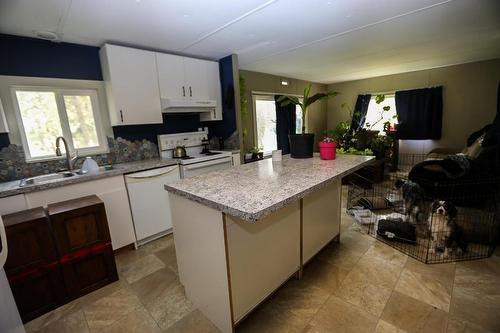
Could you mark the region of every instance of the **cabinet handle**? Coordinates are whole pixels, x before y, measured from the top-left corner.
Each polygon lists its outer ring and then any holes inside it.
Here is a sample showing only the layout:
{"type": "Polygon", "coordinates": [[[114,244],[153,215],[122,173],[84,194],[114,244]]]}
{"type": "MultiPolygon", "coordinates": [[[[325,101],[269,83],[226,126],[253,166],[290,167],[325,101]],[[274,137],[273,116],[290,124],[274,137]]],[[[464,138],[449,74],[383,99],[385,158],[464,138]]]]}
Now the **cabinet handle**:
{"type": "Polygon", "coordinates": [[[123,121],[123,113],[121,109],[120,111],[120,117],[122,123],[123,121]]]}
{"type": "Polygon", "coordinates": [[[185,97],[186,96],[185,93],[185,88],[186,87],[182,86],[183,96],[185,97]]]}
{"type": "Polygon", "coordinates": [[[189,92],[191,98],[192,96],[192,89],[190,85],[189,87],[189,92]]]}

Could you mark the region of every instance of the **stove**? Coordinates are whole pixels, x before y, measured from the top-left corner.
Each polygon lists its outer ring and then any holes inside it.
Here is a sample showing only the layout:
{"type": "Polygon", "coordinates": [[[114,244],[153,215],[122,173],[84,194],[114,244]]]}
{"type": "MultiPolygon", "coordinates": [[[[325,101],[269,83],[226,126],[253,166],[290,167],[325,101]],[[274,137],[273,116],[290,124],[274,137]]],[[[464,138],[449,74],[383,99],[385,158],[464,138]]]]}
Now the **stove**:
{"type": "Polygon", "coordinates": [[[158,142],[160,157],[164,159],[178,159],[181,166],[181,178],[187,178],[203,173],[215,170],[221,170],[232,166],[232,156],[231,152],[219,151],[206,151],[202,143],[208,136],[208,131],[199,131],[197,132],[189,132],[172,134],[158,135],[158,142]],[[173,158],[173,151],[176,146],[184,146],[186,150],[187,156],[183,158],[173,158]]]}

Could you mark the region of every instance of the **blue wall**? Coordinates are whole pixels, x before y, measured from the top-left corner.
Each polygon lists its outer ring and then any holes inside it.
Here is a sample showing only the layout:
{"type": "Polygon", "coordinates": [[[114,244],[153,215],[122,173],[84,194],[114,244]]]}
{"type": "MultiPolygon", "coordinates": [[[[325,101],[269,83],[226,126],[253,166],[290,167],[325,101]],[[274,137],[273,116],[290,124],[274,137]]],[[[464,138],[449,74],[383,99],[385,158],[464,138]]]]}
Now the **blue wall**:
{"type": "MultiPolygon", "coordinates": [[[[99,47],[94,47],[68,43],[58,43],[32,38],[0,34],[0,75],[27,76],[72,79],[102,80],[102,76],[99,55],[99,47]]],[[[223,112],[223,120],[212,122],[200,122],[198,114],[176,115],[163,115],[163,124],[147,125],[115,126],[113,132],[115,137],[119,136],[128,140],[136,140],[147,139],[156,143],[158,134],[162,134],[195,131],[200,127],[209,127],[209,138],[213,136],[227,138],[236,131],[236,121],[233,77],[232,72],[232,57],[228,56],[220,60],[220,66],[223,112]]],[[[8,144],[8,140],[2,137],[0,141],[0,148],[8,144]]]]}
{"type": "Polygon", "coordinates": [[[99,48],[97,47],[66,43],[56,43],[39,39],[0,34],[0,75],[27,76],[71,79],[102,80],[102,76],[99,55],[99,48]]]}

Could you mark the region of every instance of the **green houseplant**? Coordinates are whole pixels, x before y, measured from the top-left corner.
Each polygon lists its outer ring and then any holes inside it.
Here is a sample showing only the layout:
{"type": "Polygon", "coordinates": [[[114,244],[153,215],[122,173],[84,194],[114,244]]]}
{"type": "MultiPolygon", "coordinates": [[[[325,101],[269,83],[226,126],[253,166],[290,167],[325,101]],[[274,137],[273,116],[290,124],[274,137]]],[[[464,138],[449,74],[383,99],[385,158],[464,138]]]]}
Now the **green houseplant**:
{"type": "Polygon", "coordinates": [[[306,133],[306,129],[305,124],[309,107],[314,103],[320,100],[324,100],[334,96],[338,95],[338,92],[332,91],[324,93],[317,93],[311,96],[310,93],[312,85],[310,84],[304,88],[304,92],[302,100],[296,96],[288,96],[284,95],[279,97],[277,101],[283,107],[291,104],[300,106],[302,113],[303,124],[301,134],[289,134],[290,147],[291,158],[309,158],[313,156],[314,138],[314,133],[306,133]]]}

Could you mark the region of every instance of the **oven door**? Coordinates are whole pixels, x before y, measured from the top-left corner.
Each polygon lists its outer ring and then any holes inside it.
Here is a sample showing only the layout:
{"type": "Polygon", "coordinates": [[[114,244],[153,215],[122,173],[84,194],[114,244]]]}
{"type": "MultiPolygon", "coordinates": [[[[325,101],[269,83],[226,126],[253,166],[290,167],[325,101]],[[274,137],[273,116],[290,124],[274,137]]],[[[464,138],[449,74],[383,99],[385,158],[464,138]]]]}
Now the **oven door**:
{"type": "Polygon", "coordinates": [[[221,158],[214,160],[210,160],[205,162],[195,163],[187,165],[182,165],[181,170],[181,178],[188,178],[212,171],[221,170],[226,169],[232,167],[232,159],[231,155],[226,157],[221,158]]]}

